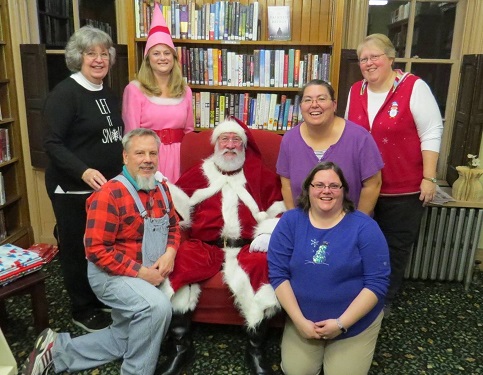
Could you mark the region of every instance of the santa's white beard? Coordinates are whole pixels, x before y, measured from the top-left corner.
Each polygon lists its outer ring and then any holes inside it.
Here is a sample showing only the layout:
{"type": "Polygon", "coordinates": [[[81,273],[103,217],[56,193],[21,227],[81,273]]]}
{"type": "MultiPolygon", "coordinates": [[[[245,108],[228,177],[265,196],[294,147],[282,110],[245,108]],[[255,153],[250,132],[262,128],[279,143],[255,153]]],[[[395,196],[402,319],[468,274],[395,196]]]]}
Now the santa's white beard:
{"type": "Polygon", "coordinates": [[[235,149],[231,150],[220,150],[217,143],[215,146],[215,151],[213,156],[213,160],[216,166],[221,170],[225,172],[229,172],[237,170],[242,168],[245,160],[245,151],[244,147],[241,151],[235,149]],[[230,158],[227,158],[223,155],[226,153],[233,153],[237,155],[230,158]]]}
{"type": "Polygon", "coordinates": [[[135,179],[139,189],[147,191],[152,190],[156,187],[156,179],[155,179],[154,175],[148,176],[150,177],[145,177],[137,175],[135,179]]]}

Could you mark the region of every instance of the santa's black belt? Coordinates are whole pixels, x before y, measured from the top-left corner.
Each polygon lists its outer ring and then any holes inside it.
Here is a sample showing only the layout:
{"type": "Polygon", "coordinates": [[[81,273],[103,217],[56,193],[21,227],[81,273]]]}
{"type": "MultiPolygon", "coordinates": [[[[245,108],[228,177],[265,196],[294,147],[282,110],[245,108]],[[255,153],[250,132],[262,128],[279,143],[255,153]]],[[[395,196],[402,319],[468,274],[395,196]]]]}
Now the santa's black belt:
{"type": "Polygon", "coordinates": [[[246,239],[238,238],[240,239],[228,238],[220,238],[214,241],[206,241],[206,243],[222,248],[229,247],[238,248],[251,243],[253,241],[250,239],[246,239]]]}

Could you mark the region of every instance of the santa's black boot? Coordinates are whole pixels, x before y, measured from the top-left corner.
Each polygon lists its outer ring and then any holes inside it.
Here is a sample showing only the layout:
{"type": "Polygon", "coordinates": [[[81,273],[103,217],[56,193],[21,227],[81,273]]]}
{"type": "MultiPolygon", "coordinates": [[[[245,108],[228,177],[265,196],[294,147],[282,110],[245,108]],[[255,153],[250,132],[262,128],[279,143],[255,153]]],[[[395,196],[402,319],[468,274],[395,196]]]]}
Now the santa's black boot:
{"type": "Polygon", "coordinates": [[[264,319],[255,329],[248,329],[246,330],[248,337],[245,358],[247,364],[251,375],[273,375],[273,372],[266,358],[265,348],[268,329],[268,320],[264,319]]]}
{"type": "Polygon", "coordinates": [[[173,314],[169,330],[168,346],[167,360],[156,370],[155,375],[179,375],[193,362],[195,355],[195,350],[192,342],[191,329],[191,318],[192,312],[188,312],[184,314],[173,314]]]}

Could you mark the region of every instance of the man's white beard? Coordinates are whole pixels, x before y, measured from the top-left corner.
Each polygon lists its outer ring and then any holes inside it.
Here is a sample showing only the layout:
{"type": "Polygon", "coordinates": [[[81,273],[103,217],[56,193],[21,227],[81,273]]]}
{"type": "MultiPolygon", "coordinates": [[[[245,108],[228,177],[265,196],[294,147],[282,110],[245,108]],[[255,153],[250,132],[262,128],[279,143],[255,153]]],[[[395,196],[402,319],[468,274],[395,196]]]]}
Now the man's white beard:
{"type": "Polygon", "coordinates": [[[235,171],[242,168],[245,160],[245,151],[244,147],[241,151],[236,150],[236,149],[228,151],[229,150],[220,150],[217,143],[215,146],[215,151],[213,155],[213,160],[215,164],[221,171],[228,172],[235,171]],[[228,152],[236,153],[236,156],[229,159],[224,158],[224,154],[228,152]]]}
{"type": "Polygon", "coordinates": [[[148,176],[150,177],[145,177],[137,175],[135,179],[139,189],[147,191],[152,190],[156,187],[156,179],[155,179],[154,175],[148,176]]]}

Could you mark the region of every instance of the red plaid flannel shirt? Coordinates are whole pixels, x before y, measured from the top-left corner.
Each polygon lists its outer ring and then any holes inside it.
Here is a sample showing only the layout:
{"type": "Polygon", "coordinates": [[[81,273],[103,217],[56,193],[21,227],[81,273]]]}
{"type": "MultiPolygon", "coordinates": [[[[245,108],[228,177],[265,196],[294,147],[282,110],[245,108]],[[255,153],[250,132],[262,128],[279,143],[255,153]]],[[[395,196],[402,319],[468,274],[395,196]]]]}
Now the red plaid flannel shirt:
{"type": "MultiPolygon", "coordinates": [[[[141,216],[132,197],[127,189],[120,181],[110,180],[88,198],[86,205],[87,211],[87,223],[85,235],[85,247],[87,259],[95,264],[109,274],[136,277],[142,264],[142,243],[144,228],[144,221],[141,216]]],[[[157,188],[148,192],[142,190],[138,191],[140,198],[150,217],[162,217],[167,212],[161,191],[157,188]],[[149,201],[154,202],[153,207],[148,206],[149,201]]],[[[171,246],[177,250],[180,242],[180,236],[179,219],[174,208],[171,196],[166,184],[162,182],[168,197],[170,207],[169,216],[170,223],[167,246],[171,246]]]]}

